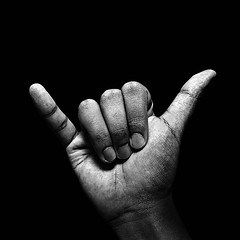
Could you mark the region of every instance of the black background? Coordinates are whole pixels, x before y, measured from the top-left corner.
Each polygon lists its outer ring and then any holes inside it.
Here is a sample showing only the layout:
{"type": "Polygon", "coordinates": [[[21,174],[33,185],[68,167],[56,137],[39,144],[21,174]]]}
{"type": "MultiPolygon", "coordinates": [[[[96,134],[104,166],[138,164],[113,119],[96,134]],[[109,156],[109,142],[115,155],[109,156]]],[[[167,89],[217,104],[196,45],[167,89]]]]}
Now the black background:
{"type": "Polygon", "coordinates": [[[87,98],[99,99],[103,91],[112,88],[119,88],[129,80],[139,81],[149,89],[152,95],[156,115],[161,115],[172,101],[184,83],[194,74],[209,68],[216,70],[217,75],[204,91],[186,128],[183,137],[178,169],[173,193],[176,206],[189,232],[194,239],[213,239],[217,236],[228,235],[232,232],[227,226],[231,220],[230,215],[234,190],[233,184],[235,175],[231,174],[233,166],[227,145],[232,140],[228,135],[230,119],[225,115],[230,111],[231,95],[228,87],[235,76],[235,71],[233,57],[235,53],[233,29],[213,17],[208,16],[207,22],[193,23],[191,17],[202,16],[198,14],[189,16],[186,22],[179,22],[178,16],[174,21],[171,17],[160,19],[156,17],[147,22],[138,18],[132,19],[123,24],[121,19],[115,24],[108,18],[103,21],[89,17],[82,21],[76,18],[64,19],[57,18],[43,23],[44,17],[39,13],[32,23],[34,11],[31,16],[21,18],[19,23],[16,18],[11,29],[7,31],[7,55],[5,63],[9,81],[23,97],[20,103],[18,96],[11,104],[11,109],[14,109],[13,132],[10,148],[10,158],[11,170],[6,179],[8,200],[6,221],[10,227],[8,234],[16,233],[30,239],[65,236],[65,239],[93,239],[97,237],[101,239],[113,239],[114,235],[85,197],[73,172],[64,151],[35,110],[28,93],[28,88],[32,83],[39,82],[49,91],[59,106],[77,126],[77,108],[80,102],[87,98]]]}

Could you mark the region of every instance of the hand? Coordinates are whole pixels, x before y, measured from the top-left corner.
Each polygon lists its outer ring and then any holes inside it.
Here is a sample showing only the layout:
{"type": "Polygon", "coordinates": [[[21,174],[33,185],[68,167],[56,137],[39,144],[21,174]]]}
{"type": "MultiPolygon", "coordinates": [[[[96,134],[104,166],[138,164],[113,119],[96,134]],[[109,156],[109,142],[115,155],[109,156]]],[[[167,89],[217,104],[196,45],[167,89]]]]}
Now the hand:
{"type": "Polygon", "coordinates": [[[100,106],[96,101],[89,99],[82,102],[79,106],[78,114],[81,130],[78,130],[59,108],[51,97],[40,84],[33,84],[30,88],[30,93],[39,111],[49,123],[57,134],[65,147],[69,158],[82,186],[99,211],[105,219],[111,223],[116,221],[118,222],[131,221],[132,215],[144,213],[148,209],[161,205],[167,205],[171,195],[171,187],[174,180],[177,164],[177,160],[182,131],[187,120],[192,111],[198,96],[215,74],[213,70],[207,70],[193,76],[189,81],[185,83],[181,90],[167,110],[162,116],[156,117],[153,113],[153,106],[150,94],[144,86],[136,82],[126,83],[121,90],[114,89],[105,91],[101,97],[100,106]]]}

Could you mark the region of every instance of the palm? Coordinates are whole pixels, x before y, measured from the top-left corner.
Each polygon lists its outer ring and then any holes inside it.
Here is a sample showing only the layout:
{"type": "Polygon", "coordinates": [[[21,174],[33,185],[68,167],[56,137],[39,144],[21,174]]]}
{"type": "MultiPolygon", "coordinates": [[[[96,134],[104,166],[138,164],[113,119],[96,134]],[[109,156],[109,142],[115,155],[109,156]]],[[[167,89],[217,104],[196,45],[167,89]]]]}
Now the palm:
{"type": "Polygon", "coordinates": [[[98,165],[98,161],[96,160],[94,155],[86,146],[82,146],[80,141],[78,140],[70,144],[67,150],[70,159],[75,165],[76,172],[84,189],[97,207],[107,219],[117,216],[123,211],[132,207],[143,199],[148,199],[150,194],[161,198],[165,197],[170,187],[173,180],[176,166],[176,158],[178,150],[178,142],[165,123],[162,119],[153,116],[149,118],[149,139],[147,144],[141,151],[133,153],[127,161],[120,163],[109,169],[105,169],[98,165]]]}

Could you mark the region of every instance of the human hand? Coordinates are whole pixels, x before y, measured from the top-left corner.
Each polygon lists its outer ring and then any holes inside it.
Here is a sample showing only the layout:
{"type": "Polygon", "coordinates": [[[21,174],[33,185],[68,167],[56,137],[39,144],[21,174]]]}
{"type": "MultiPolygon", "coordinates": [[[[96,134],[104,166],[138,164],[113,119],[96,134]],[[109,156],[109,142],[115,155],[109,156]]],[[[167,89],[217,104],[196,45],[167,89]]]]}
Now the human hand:
{"type": "Polygon", "coordinates": [[[58,107],[50,96],[40,84],[33,84],[30,88],[30,93],[39,111],[49,123],[57,134],[65,147],[69,158],[83,188],[104,218],[112,224],[134,220],[136,212],[138,217],[150,209],[155,209],[155,206],[164,206],[168,204],[176,170],[179,147],[184,126],[193,109],[199,94],[215,74],[213,70],[207,70],[193,76],[189,81],[185,83],[180,92],[164,114],[159,117],[154,116],[152,106],[151,96],[147,89],[139,83],[135,82],[126,83],[121,90],[108,90],[101,96],[100,105],[95,101],[90,99],[84,101],[80,104],[78,113],[81,130],[78,130],[58,107]],[[143,139],[133,137],[133,133],[141,133],[143,139]]]}

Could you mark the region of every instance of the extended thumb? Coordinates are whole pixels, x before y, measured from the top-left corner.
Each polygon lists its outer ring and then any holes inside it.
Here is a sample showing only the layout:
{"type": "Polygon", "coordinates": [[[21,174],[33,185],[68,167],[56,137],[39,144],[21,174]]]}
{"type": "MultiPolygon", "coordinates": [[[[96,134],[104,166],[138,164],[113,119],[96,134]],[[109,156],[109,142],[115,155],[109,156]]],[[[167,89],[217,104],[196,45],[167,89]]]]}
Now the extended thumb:
{"type": "Polygon", "coordinates": [[[161,118],[167,123],[178,139],[179,139],[183,130],[185,124],[187,120],[191,114],[193,110],[194,106],[197,101],[199,95],[205,87],[216,74],[216,72],[212,70],[205,70],[191,77],[183,86],[180,91],[167,110],[160,118],[161,118]]]}

